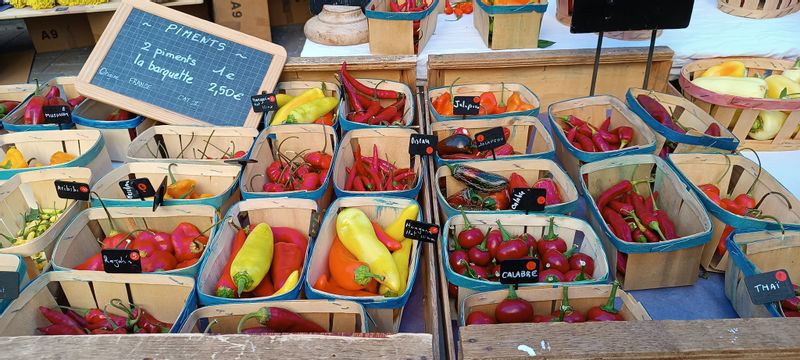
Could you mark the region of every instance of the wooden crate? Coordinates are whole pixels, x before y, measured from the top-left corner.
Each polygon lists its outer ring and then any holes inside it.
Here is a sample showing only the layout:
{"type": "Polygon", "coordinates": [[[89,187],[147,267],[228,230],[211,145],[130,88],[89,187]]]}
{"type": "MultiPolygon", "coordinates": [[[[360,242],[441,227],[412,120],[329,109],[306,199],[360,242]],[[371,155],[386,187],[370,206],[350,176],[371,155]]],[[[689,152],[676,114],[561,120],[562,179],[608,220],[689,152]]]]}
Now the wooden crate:
{"type": "Polygon", "coordinates": [[[119,162],[125,162],[127,149],[134,139],[141,133],[155,124],[154,120],[145,118],[141,116],[136,115],[131,119],[123,121],[106,121],[106,117],[119,109],[113,106],[101,103],[91,99],[88,99],[75,108],[72,115],[75,125],[77,129],[95,129],[101,132],[107,145],[107,150],[112,161],[119,162]]]}
{"type": "Polygon", "coordinates": [[[693,84],[692,80],[700,75],[709,68],[727,61],[740,61],[744,63],[747,69],[747,76],[764,76],[769,73],[778,74],[793,67],[794,61],[765,58],[743,57],[741,58],[716,58],[697,60],[685,65],[681,70],[679,80],[684,96],[696,105],[713,116],[721,124],[728,128],[740,141],[740,146],[761,150],[783,151],[800,149],[800,133],[796,130],[800,122],[800,99],[768,99],[748,98],[721,94],[710,91],[693,84]],[[789,114],[780,130],[773,140],[758,140],[748,139],[748,133],[762,110],[783,111],[789,114]]]}
{"type": "MultiPolygon", "coordinates": [[[[547,205],[544,212],[551,213],[569,214],[576,209],[578,200],[578,192],[573,183],[561,167],[552,160],[544,159],[510,159],[506,160],[467,162],[462,164],[503,176],[507,178],[514,172],[518,173],[532,186],[538,179],[551,178],[556,184],[563,201],[559,204],[547,205]]],[[[434,179],[434,192],[443,218],[445,219],[459,214],[459,210],[449,205],[446,200],[448,196],[457,193],[467,187],[464,183],[454,178],[449,166],[440,166],[436,172],[434,179]]],[[[464,211],[468,214],[487,213],[510,214],[514,213],[518,214],[522,212],[512,210],[488,211],[464,211]]]]}
{"type": "Polygon", "coordinates": [[[279,150],[292,157],[302,152],[320,151],[334,157],[330,167],[335,168],[336,160],[336,151],[338,147],[338,138],[335,130],[331,126],[315,124],[301,124],[289,126],[272,126],[262,132],[254,142],[249,158],[259,161],[245,166],[239,186],[244,199],[288,197],[310,199],[317,201],[320,208],[326,208],[330,203],[333,197],[333,192],[331,176],[333,171],[329,171],[325,181],[319,189],[312,191],[299,190],[297,191],[270,193],[263,190],[265,172],[267,168],[276,158],[279,150]]]}
{"type": "MultiPolygon", "coordinates": [[[[44,274],[29,284],[16,300],[12,302],[0,318],[0,336],[21,336],[38,335],[35,328],[51,325],[39,312],[38,307],[56,308],[58,306],[67,306],[81,308],[102,308],[115,298],[127,303],[139,305],[158,320],[174,324],[170,332],[177,332],[183,321],[196,307],[196,300],[193,293],[194,280],[189,277],[171,275],[167,276],[150,274],[109,274],[102,272],[91,272],[57,271],[44,274]]],[[[109,313],[125,316],[123,312],[111,306],[107,306],[109,313]]]]}
{"type": "Polygon", "coordinates": [[[213,244],[208,250],[209,255],[202,265],[198,279],[197,287],[199,302],[203,305],[237,304],[261,302],[271,300],[289,300],[298,298],[306,273],[305,266],[308,262],[308,255],[314,239],[311,233],[315,230],[315,225],[319,224],[317,203],[308,199],[274,198],[246,200],[233,205],[225,216],[231,219],[220,226],[213,244]],[[248,298],[226,298],[216,296],[215,291],[217,282],[222,275],[222,271],[229,260],[233,240],[238,230],[231,223],[242,228],[248,224],[256,225],[263,222],[273,227],[291,227],[308,236],[309,247],[306,251],[302,270],[296,287],[283,295],[248,298]]]}
{"type": "Polygon", "coordinates": [[[289,57],[279,78],[281,82],[297,80],[319,82],[317,81],[338,82],[337,76],[343,62],[347,61],[347,71],[356,78],[366,78],[383,79],[401,82],[407,85],[411,88],[415,88],[417,83],[416,70],[417,61],[414,55],[392,55],[390,56],[349,56],[327,57],[289,57]]]}
{"type": "Polygon", "coordinates": [[[482,0],[475,0],[473,20],[475,26],[487,47],[494,50],[505,49],[537,48],[543,15],[549,3],[545,0],[540,3],[536,2],[523,5],[495,6],[484,4],[482,0]]]}
{"type": "MultiPolygon", "coordinates": [[[[320,227],[319,234],[316,239],[308,266],[305,284],[305,295],[311,299],[342,299],[356,302],[364,306],[375,328],[370,327],[372,331],[394,333],[398,332],[404,307],[409,297],[418,273],[418,265],[420,261],[420,243],[413,239],[409,268],[408,281],[405,291],[399,297],[389,298],[381,296],[367,297],[344,296],[329,293],[312,288],[319,276],[328,273],[328,255],[333,238],[336,233],[336,218],[340,210],[346,208],[357,208],[363,211],[372,220],[385,227],[395,220],[406,206],[417,204],[416,200],[388,197],[347,197],[338,199],[328,208],[325,218],[320,227]]],[[[423,208],[421,207],[417,220],[422,220],[423,208]]]]}
{"type": "MultiPolygon", "coordinates": [[[[118,231],[125,233],[131,233],[137,230],[148,230],[172,233],[176,226],[184,221],[196,226],[208,240],[205,248],[213,247],[217,228],[214,226],[218,220],[216,211],[213,207],[202,205],[185,205],[178,207],[160,207],[155,211],[142,207],[109,207],[108,210],[118,231]]],[[[107,236],[113,229],[104,209],[95,207],[87,209],[79,213],[61,234],[53,252],[52,260],[54,269],[61,271],[66,270],[73,270],[77,266],[96,254],[101,250],[99,242],[107,236]]],[[[199,260],[193,265],[185,268],[155,272],[161,274],[188,276],[194,277],[197,273],[201,263],[208,255],[209,251],[205,249],[199,260]]],[[[129,237],[134,238],[137,234],[133,234],[129,237]]]]}
{"type": "Polygon", "coordinates": [[[410,55],[419,54],[430,39],[435,30],[438,15],[444,3],[438,0],[433,0],[426,10],[417,12],[390,12],[389,5],[389,0],[372,0],[365,6],[365,14],[368,20],[369,32],[369,43],[370,53],[374,55],[410,55]]]}
{"type": "MultiPolygon", "coordinates": [[[[13,111],[2,118],[3,127],[10,132],[38,131],[41,130],[59,130],[58,124],[48,124],[28,125],[24,124],[24,110],[31,96],[27,96],[13,111]]],[[[61,93],[61,97],[66,100],[80,95],[75,88],[74,84],[76,77],[72,76],[68,77],[58,77],[50,80],[41,85],[41,95],[45,95],[51,86],[55,86],[59,88],[61,93]]],[[[71,128],[75,125],[71,122],[62,125],[63,130],[71,128]]],[[[33,96],[33,91],[28,94],[33,96]]]]}
{"type": "Polygon", "coordinates": [[[429,88],[428,95],[426,99],[431,123],[449,120],[480,119],[496,119],[511,116],[538,116],[540,104],[538,96],[531,89],[524,85],[516,83],[496,83],[451,85],[443,86],[434,88],[429,84],[429,88]],[[440,114],[434,109],[432,104],[435,99],[445,92],[451,92],[451,97],[458,96],[478,96],[484,92],[493,92],[499,103],[506,100],[514,92],[519,92],[522,100],[534,106],[534,110],[514,112],[509,112],[501,114],[466,116],[445,116],[440,114]]]}
{"type": "Polygon", "coordinates": [[[672,153],[702,152],[717,152],[728,153],[735,150],[739,144],[738,138],[704,111],[683,97],[637,88],[631,88],[626,95],[626,101],[631,110],[643,120],[654,132],[656,139],[655,153],[660,154],[667,140],[678,144],[672,153]],[[695,131],[691,130],[684,134],[679,133],[662,124],[650,115],[636,99],[637,95],[646,95],[654,99],[672,114],[677,117],[677,122],[682,126],[695,129],[695,131]],[[715,122],[720,128],[721,137],[714,137],[704,134],[707,128],[715,122]]]}
{"type": "Polygon", "coordinates": [[[575,183],[579,182],[578,178],[580,167],[584,164],[625,155],[654,153],[656,142],[655,134],[649,127],[620,100],[612,96],[600,95],[563,101],[549,105],[548,114],[551,131],[555,134],[557,155],[560,162],[575,183]],[[628,126],[633,128],[634,134],[632,141],[623,149],[605,152],[590,152],[579,150],[570,143],[562,126],[565,122],[557,119],[571,115],[575,116],[597,128],[607,117],[611,117],[610,130],[620,126],[628,126]]]}
{"type": "MultiPolygon", "coordinates": [[[[312,321],[332,333],[367,333],[368,320],[364,308],[359,304],[351,301],[341,300],[330,301],[326,300],[290,300],[286,301],[279,301],[259,302],[243,304],[227,304],[202,307],[192,312],[184,323],[179,332],[184,333],[203,333],[210,323],[217,321],[211,325],[209,332],[215,334],[236,334],[239,321],[245,315],[265,307],[273,307],[282,308],[296,313],[308,320],[312,321]]],[[[256,319],[250,319],[243,328],[258,326],[256,319]]]]}
{"type": "Polygon", "coordinates": [[[63,151],[77,156],[74,160],[61,164],[13,169],[0,169],[0,182],[6,181],[13,176],[17,174],[34,170],[56,168],[79,167],[86,167],[91,169],[92,175],[91,183],[93,183],[112,169],[111,161],[105,147],[105,143],[99,131],[93,130],[78,130],[64,131],[54,130],[53,131],[19,132],[0,135],[0,153],[4,157],[7,150],[12,146],[16,147],[27,159],[34,158],[44,164],[48,162],[54,152],[63,151]]]}
{"type": "MultiPolygon", "coordinates": [[[[571,248],[580,241],[579,251],[588,255],[594,260],[595,266],[593,279],[573,282],[557,283],[557,286],[606,283],[609,279],[610,273],[605,251],[599,237],[589,224],[581,219],[560,215],[517,215],[495,214],[473,214],[468,216],[469,222],[486,233],[490,228],[496,229],[498,219],[505,229],[513,234],[526,233],[532,235],[537,239],[541,239],[547,232],[550,218],[554,217],[555,231],[567,244],[567,249],[571,248]]],[[[449,240],[443,243],[442,259],[443,269],[448,282],[458,286],[458,293],[457,304],[462,304],[465,299],[476,292],[498,290],[509,287],[499,282],[474,279],[457,273],[453,270],[448,260],[451,245],[449,240]]],[[[457,215],[449,218],[443,227],[443,232],[447,231],[447,239],[455,239],[460,231],[464,229],[465,223],[463,217],[457,215]]],[[[546,284],[542,282],[528,285],[533,286],[546,284]]]]}
{"type": "Polygon", "coordinates": [[[409,155],[408,148],[411,135],[417,132],[411,129],[395,128],[376,128],[374,129],[360,129],[351,131],[345,134],[337,153],[332,179],[337,197],[352,196],[393,196],[409,198],[416,198],[420,192],[425,174],[426,168],[418,157],[409,155]],[[371,157],[373,153],[373,145],[377,145],[379,157],[392,163],[399,168],[412,168],[416,175],[415,186],[408,190],[378,191],[355,191],[345,190],[347,176],[346,167],[352,167],[354,162],[353,150],[356,145],[360,145],[361,155],[371,157]]]}
{"type": "Polygon", "coordinates": [[[16,238],[18,231],[25,226],[24,216],[32,208],[56,207],[65,209],[58,220],[54,223],[40,236],[20,245],[14,246],[4,237],[0,238],[0,254],[13,254],[21,256],[26,266],[27,274],[31,280],[42,273],[49,265],[56,240],[64,229],[85,206],[82,202],[58,198],[54,184],[55,180],[74,181],[88,183],[92,176],[91,170],[87,168],[53,168],[31,171],[18,174],[0,186],[0,232],[12,238],[16,238]]]}
{"type": "MultiPolygon", "coordinates": [[[[403,94],[405,97],[405,103],[402,112],[401,120],[403,124],[402,127],[411,127],[418,128],[418,126],[413,126],[415,122],[416,109],[415,104],[415,92],[411,90],[408,86],[402,83],[388,80],[357,78],[355,79],[368,87],[380,89],[393,90],[403,94]]],[[[342,122],[342,130],[347,131],[363,128],[367,128],[386,127],[386,125],[371,125],[348,120],[347,116],[351,112],[349,98],[345,92],[340,103],[338,110],[338,116],[342,122]]],[[[378,99],[382,106],[387,106],[398,100],[395,99],[378,99]]]]}
{"type": "Polygon", "coordinates": [[[224,164],[226,160],[222,159],[224,149],[230,152],[242,151],[249,152],[259,132],[255,128],[233,127],[207,127],[185,126],[160,125],[149,128],[140,134],[130,144],[127,150],[127,162],[157,162],[168,161],[178,163],[217,164],[224,164]],[[204,159],[201,153],[205,153],[210,159],[204,159]]]}
{"type": "Polygon", "coordinates": [[[763,2],[751,0],[744,1],[718,0],[717,5],[719,10],[728,14],[748,18],[760,19],[779,18],[796,12],[800,10],[800,1],[796,0],[774,1],[767,1],[763,2]]]}
{"type": "MultiPolygon", "coordinates": [[[[636,30],[632,31],[624,31],[604,32],[603,36],[614,39],[621,40],[631,40],[636,41],[647,40],[651,39],[652,31],[648,30],[636,30]]],[[[559,22],[567,26],[571,26],[571,21],[573,10],[573,0],[557,0],[557,6],[556,17],[559,22]]],[[[662,34],[662,30],[657,30],[657,37],[662,34]]]]}
{"type": "MultiPolygon", "coordinates": [[[[615,276],[626,290],[634,290],[692,285],[696,282],[703,246],[711,240],[712,225],[704,208],[697,196],[688,189],[686,185],[665,161],[656,156],[647,154],[612,158],[587,164],[581,167],[580,173],[581,185],[586,196],[591,223],[595,229],[601,229],[600,235],[606,248],[610,267],[616,269],[615,276]],[[626,242],[616,237],[601,216],[595,200],[602,193],[622,180],[639,179],[647,179],[652,177],[655,181],[653,191],[659,193],[656,201],[657,207],[665,211],[674,223],[678,237],[677,239],[653,243],[626,242]],[[619,252],[627,254],[627,267],[624,275],[617,268],[619,252]]],[[[637,184],[641,194],[648,194],[649,184],[637,184]]]]}
{"type": "Polygon", "coordinates": [[[28,98],[36,89],[35,84],[15,84],[11,85],[0,85],[0,99],[4,100],[21,102],[28,98]]]}
{"type": "MultiPolygon", "coordinates": [[[[731,199],[739,194],[746,193],[758,175],[758,164],[741,155],[707,154],[672,154],[668,157],[670,163],[681,177],[684,183],[688,184],[702,201],[709,215],[713,225],[713,233],[711,241],[706,244],[701,257],[701,264],[707,271],[723,272],[727,269],[729,257],[727,253],[721,256],[716,253],[719,242],[726,240],[720,238],[727,224],[737,229],[764,229],[779,230],[779,225],[771,220],[740,216],[731,213],[716,204],[700,190],[699,185],[712,184],[719,181],[718,187],[723,198],[732,193],[731,199]]],[[[763,168],[753,189],[753,195],[757,202],[768,193],[777,192],[785,196],[790,204],[778,196],[771,196],[766,198],[759,208],[764,214],[776,217],[787,227],[800,227],[800,200],[763,168]]]]}
{"type": "MultiPolygon", "coordinates": [[[[237,165],[189,164],[178,164],[172,167],[172,172],[176,180],[189,179],[196,181],[194,192],[198,194],[208,193],[214,195],[208,198],[190,199],[169,199],[163,201],[163,206],[182,205],[209,205],[219,209],[236,193],[241,167],[237,165]]],[[[147,178],[156,191],[166,177],[168,186],[171,182],[168,173],[171,164],[176,163],[164,162],[145,162],[141,163],[127,163],[109,172],[96,183],[93,189],[103,200],[107,206],[115,207],[119,206],[128,207],[153,207],[153,198],[137,199],[128,199],[120,186],[121,181],[137,178],[147,178]]],[[[100,206],[100,202],[96,199],[92,199],[92,206],[100,206]]]]}
{"type": "MultiPolygon", "coordinates": [[[[0,272],[9,273],[13,272],[18,274],[19,280],[17,285],[20,291],[27,282],[28,278],[26,272],[26,264],[19,255],[6,254],[0,253],[0,272]]],[[[0,300],[0,314],[11,303],[11,299],[0,300]]],[[[4,294],[9,291],[7,288],[3,288],[4,294]]]]}
{"type": "MultiPolygon", "coordinates": [[[[275,94],[285,94],[293,96],[297,96],[310,89],[315,88],[322,88],[326,96],[335,97],[341,99],[342,95],[338,84],[328,81],[318,81],[305,80],[301,81],[282,81],[277,84],[274,91],[275,94]]],[[[265,114],[265,126],[269,126],[275,114],[275,111],[270,111],[265,114]]],[[[338,112],[334,110],[333,126],[338,127],[339,117],[338,112]]]]}

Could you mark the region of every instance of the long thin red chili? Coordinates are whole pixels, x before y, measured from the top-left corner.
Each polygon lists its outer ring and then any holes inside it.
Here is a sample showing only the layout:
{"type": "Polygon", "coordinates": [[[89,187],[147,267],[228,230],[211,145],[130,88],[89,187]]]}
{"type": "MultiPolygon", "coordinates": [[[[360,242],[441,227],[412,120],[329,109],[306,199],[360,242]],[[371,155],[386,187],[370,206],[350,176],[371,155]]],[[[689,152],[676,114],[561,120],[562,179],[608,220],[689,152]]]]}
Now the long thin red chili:
{"type": "Polygon", "coordinates": [[[346,67],[346,62],[342,62],[341,72],[346,82],[348,82],[358,91],[371,96],[381,99],[398,99],[404,96],[396,91],[391,90],[371,88],[356,80],[352,75],[347,72],[346,67]]]}

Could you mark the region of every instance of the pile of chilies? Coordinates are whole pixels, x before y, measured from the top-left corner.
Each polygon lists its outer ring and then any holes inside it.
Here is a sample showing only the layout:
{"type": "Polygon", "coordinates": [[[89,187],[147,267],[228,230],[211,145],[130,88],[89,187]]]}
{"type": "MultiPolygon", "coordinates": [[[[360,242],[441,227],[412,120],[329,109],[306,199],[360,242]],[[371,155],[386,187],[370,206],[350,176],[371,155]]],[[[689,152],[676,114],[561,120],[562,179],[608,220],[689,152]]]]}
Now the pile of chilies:
{"type": "MultiPolygon", "coordinates": [[[[673,131],[683,134],[687,133],[687,129],[699,132],[698,130],[690,127],[686,127],[679,123],[677,118],[674,118],[670,112],[657,100],[647,95],[639,94],[636,99],[645,110],[651,116],[663,125],[673,131]]],[[[721,127],[715,122],[706,127],[704,134],[715,137],[721,137],[721,127]]],[[[677,143],[667,140],[665,144],[660,151],[659,156],[664,158],[677,147],[677,143]]]]}
{"type": "MultiPolygon", "coordinates": [[[[332,162],[332,156],[321,151],[317,151],[306,153],[303,151],[291,158],[281,152],[282,141],[277,148],[276,154],[279,156],[266,168],[264,177],[266,181],[261,189],[265,192],[274,192],[297,191],[301,190],[312,191],[320,188],[326,179],[332,162]]],[[[297,137],[290,137],[284,140],[297,137]]]]}
{"type": "Polygon", "coordinates": [[[501,175],[484,171],[476,168],[461,164],[448,164],[452,176],[467,186],[463,189],[447,197],[446,202],[453,208],[471,211],[494,210],[510,210],[511,191],[515,188],[538,188],[546,190],[545,205],[559,204],[563,202],[557,184],[552,179],[546,178],[538,179],[531,187],[522,176],[513,171],[508,179],[501,175]]]}
{"type": "Polygon", "coordinates": [[[361,155],[360,143],[354,149],[353,153],[354,163],[352,167],[346,167],[346,171],[347,175],[344,187],[345,191],[389,191],[408,190],[414,187],[416,182],[416,172],[411,168],[399,168],[387,160],[381,159],[378,153],[377,145],[373,144],[373,156],[369,157],[361,155]]]}
{"type": "Polygon", "coordinates": [[[52,325],[36,328],[42,335],[83,335],[145,333],[168,333],[174,324],[159,321],[151,314],[139,306],[134,304],[126,305],[119,299],[111,299],[110,305],[128,315],[122,316],[109,313],[107,307],[102,308],[84,309],[61,306],[55,310],[41,305],[38,310],[52,325]]]}
{"type": "Polygon", "coordinates": [[[403,115],[406,100],[405,95],[393,90],[371,88],[358,81],[347,72],[346,67],[346,62],[343,62],[340,74],[340,79],[344,87],[346,96],[350,107],[350,111],[347,115],[348,120],[353,122],[371,125],[398,126],[404,126],[403,119],[403,115]],[[396,101],[385,107],[381,105],[381,99],[391,99],[396,101]]]}
{"type": "Polygon", "coordinates": [[[626,126],[620,126],[610,130],[611,118],[607,117],[598,128],[585,121],[575,116],[571,115],[567,117],[559,117],[564,123],[564,130],[566,133],[566,137],[570,144],[579,150],[587,152],[604,152],[622,149],[632,142],[634,133],[633,128],[626,126]]]}

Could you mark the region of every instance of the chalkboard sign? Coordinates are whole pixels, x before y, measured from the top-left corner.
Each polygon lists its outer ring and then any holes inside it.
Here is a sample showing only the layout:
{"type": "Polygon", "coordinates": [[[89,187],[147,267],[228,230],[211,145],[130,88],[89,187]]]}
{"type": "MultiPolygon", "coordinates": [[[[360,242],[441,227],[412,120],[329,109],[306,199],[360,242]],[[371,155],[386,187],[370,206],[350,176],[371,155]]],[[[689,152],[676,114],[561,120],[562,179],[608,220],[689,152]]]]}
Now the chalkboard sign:
{"type": "Polygon", "coordinates": [[[44,106],[42,110],[45,122],[51,124],[65,124],[71,122],[71,113],[69,107],[65,105],[57,105],[53,106],[44,106]]]}
{"type": "Polygon", "coordinates": [[[404,231],[404,237],[407,238],[426,242],[435,243],[439,236],[439,225],[412,220],[406,220],[404,231]]]}
{"type": "Polygon", "coordinates": [[[537,188],[513,188],[511,193],[510,206],[512,210],[524,211],[526,212],[533,211],[537,212],[544,211],[546,203],[546,190],[537,188]]]}
{"type": "Polygon", "coordinates": [[[500,262],[499,282],[503,284],[517,284],[534,283],[539,282],[539,272],[538,259],[530,258],[522,259],[505,260],[500,262]]]}
{"type": "Polygon", "coordinates": [[[88,201],[90,198],[90,188],[88,184],[84,183],[69,181],[55,180],[54,183],[58,198],[69,199],[84,201],[88,201]]]}
{"type": "Polygon", "coordinates": [[[102,249],[101,253],[104,271],[108,273],[142,273],[141,259],[139,251],[136,249],[102,249]]]}
{"type": "Polygon", "coordinates": [[[435,135],[417,134],[411,134],[409,142],[409,154],[413,156],[419,155],[422,156],[432,155],[438,143],[438,139],[435,135]]]}
{"type": "Polygon", "coordinates": [[[678,29],[688,27],[692,12],[694,0],[578,0],[574,0],[573,11],[570,28],[570,33],[589,33],[598,32],[664,29],[678,29]]]}
{"type": "Polygon", "coordinates": [[[155,195],[155,190],[153,187],[151,182],[146,178],[136,178],[134,179],[124,180],[119,182],[119,186],[125,195],[127,199],[139,199],[144,200],[144,198],[151,197],[155,195]]]}
{"type": "Polygon", "coordinates": [[[480,108],[480,98],[477,96],[455,96],[453,104],[453,114],[458,116],[465,115],[478,115],[480,108]]]}
{"type": "Polygon", "coordinates": [[[506,140],[504,136],[504,132],[502,127],[495,127],[479,133],[475,134],[476,146],[479,151],[485,151],[492,150],[505,144],[506,140]]]}
{"type": "Polygon", "coordinates": [[[19,273],[15,272],[7,271],[9,272],[4,271],[0,273],[0,300],[4,299],[8,299],[8,300],[17,298],[19,295],[19,290],[20,282],[19,273]]]}
{"type": "Polygon", "coordinates": [[[76,87],[81,94],[105,103],[109,103],[168,124],[182,125],[257,126],[261,116],[252,110],[251,96],[265,91],[272,92],[286,59],[286,52],[282,47],[166,7],[142,0],[123,0],[77,78],[76,87]]]}
{"type": "Polygon", "coordinates": [[[786,270],[778,270],[745,277],[744,281],[751,299],[754,304],[764,304],[784,300],[795,296],[793,286],[786,270]]]}

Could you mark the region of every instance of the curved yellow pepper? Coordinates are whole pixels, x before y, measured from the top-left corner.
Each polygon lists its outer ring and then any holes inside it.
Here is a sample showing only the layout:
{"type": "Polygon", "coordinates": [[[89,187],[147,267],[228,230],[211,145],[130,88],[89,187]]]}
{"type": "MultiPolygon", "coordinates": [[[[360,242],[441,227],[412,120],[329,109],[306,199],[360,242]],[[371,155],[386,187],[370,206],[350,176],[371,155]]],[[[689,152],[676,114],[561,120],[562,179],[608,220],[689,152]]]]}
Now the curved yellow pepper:
{"type": "Polygon", "coordinates": [[[280,295],[287,293],[294,288],[297,284],[299,280],[299,270],[294,270],[287,278],[282,287],[274,292],[271,296],[275,296],[280,295]]]}
{"type": "Polygon", "coordinates": [[[336,228],[337,234],[343,245],[360,261],[366,263],[373,274],[384,276],[384,280],[380,282],[389,290],[399,294],[400,286],[400,274],[392,256],[386,247],[380,242],[375,234],[371,221],[364,212],[356,208],[346,208],[339,213],[336,220],[336,228]]]}
{"type": "Polygon", "coordinates": [[[16,147],[12,146],[6,151],[6,155],[2,162],[0,162],[0,168],[6,169],[10,169],[27,168],[28,166],[27,161],[25,160],[23,155],[16,147]]]}
{"type": "Polygon", "coordinates": [[[276,101],[278,108],[282,107],[285,105],[295,97],[287,94],[277,94],[276,97],[276,101]]]}
{"type": "Polygon", "coordinates": [[[718,65],[713,66],[707,69],[700,77],[719,76],[745,77],[746,69],[744,63],[737,61],[733,60],[724,62],[718,65]]]}
{"type": "Polygon", "coordinates": [[[308,102],[325,97],[325,96],[322,90],[318,88],[312,88],[295,97],[278,110],[275,114],[271,122],[271,125],[276,125],[283,124],[287,119],[292,110],[308,102]]]}
{"type": "Polygon", "coordinates": [[[400,276],[400,282],[401,286],[399,290],[396,294],[391,293],[384,285],[380,286],[379,293],[387,297],[394,296],[398,296],[404,293],[408,284],[411,249],[413,244],[413,240],[407,238],[401,241],[402,248],[392,253],[392,256],[398,269],[400,276]]]}
{"type": "Polygon", "coordinates": [[[274,242],[272,230],[266,223],[260,223],[253,229],[247,237],[244,243],[231,264],[230,275],[237,287],[239,294],[251,291],[256,288],[267,274],[271,266],[274,248],[274,242]]]}
{"type": "Polygon", "coordinates": [[[324,98],[314,100],[306,103],[292,110],[288,116],[286,123],[311,123],[328,113],[337,107],[339,103],[339,99],[335,97],[322,97],[324,98]]]}
{"type": "Polygon", "coordinates": [[[419,206],[416,204],[411,204],[404,209],[394,222],[385,228],[385,232],[394,239],[398,241],[403,241],[404,237],[404,231],[406,220],[416,220],[418,216],[419,210],[419,206]]]}
{"type": "Polygon", "coordinates": [[[774,74],[765,78],[768,87],[767,94],[767,98],[778,99],[782,98],[782,94],[786,99],[800,98],[800,84],[791,80],[786,76],[774,74]]]}
{"type": "Polygon", "coordinates": [[[61,151],[57,151],[51,155],[50,161],[50,165],[54,165],[59,164],[66,163],[75,159],[76,157],[77,156],[61,151]]]}

